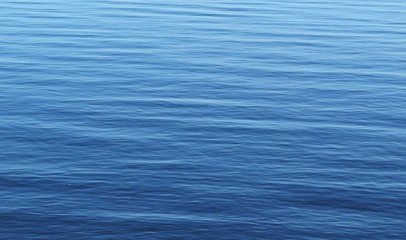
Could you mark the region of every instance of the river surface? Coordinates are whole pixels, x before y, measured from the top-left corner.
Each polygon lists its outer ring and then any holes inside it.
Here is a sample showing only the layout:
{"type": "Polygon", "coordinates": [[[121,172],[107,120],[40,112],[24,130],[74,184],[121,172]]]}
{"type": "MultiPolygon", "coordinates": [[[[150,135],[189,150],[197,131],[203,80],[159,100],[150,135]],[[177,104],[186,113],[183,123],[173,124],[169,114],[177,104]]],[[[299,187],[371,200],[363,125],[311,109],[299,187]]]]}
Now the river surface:
{"type": "Polygon", "coordinates": [[[9,240],[21,239],[84,240],[100,239],[243,240],[406,240],[406,2],[402,0],[375,1],[353,0],[198,0],[194,1],[166,0],[1,0],[0,8],[0,239],[9,240]]]}

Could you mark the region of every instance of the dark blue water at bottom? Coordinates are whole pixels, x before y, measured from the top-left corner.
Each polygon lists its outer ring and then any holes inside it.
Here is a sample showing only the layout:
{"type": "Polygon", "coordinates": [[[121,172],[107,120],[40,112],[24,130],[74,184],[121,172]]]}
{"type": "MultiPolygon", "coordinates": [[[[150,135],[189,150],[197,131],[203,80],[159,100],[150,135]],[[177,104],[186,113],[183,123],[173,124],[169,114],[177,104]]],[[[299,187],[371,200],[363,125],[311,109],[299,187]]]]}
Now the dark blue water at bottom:
{"type": "Polygon", "coordinates": [[[323,0],[319,1],[301,0],[271,1],[267,0],[130,1],[118,0],[63,1],[43,0],[4,0],[0,5],[0,239],[180,239],[253,240],[257,239],[296,240],[363,240],[406,240],[406,127],[406,60],[406,3],[402,1],[323,0]]]}

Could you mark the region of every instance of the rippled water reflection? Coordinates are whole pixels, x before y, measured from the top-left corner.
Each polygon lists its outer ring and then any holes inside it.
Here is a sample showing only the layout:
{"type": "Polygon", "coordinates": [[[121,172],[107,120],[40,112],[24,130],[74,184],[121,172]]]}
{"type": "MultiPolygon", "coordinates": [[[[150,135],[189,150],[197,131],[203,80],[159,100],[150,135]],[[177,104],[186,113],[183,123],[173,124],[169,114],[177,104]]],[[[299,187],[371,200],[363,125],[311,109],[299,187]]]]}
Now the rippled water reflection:
{"type": "Polygon", "coordinates": [[[284,1],[254,0],[143,1],[101,0],[80,1],[32,0],[0,1],[0,181],[0,239],[9,239],[315,239],[398,240],[405,236],[406,157],[405,102],[406,2],[394,0],[382,2],[354,0],[331,1],[289,0],[284,1]]]}

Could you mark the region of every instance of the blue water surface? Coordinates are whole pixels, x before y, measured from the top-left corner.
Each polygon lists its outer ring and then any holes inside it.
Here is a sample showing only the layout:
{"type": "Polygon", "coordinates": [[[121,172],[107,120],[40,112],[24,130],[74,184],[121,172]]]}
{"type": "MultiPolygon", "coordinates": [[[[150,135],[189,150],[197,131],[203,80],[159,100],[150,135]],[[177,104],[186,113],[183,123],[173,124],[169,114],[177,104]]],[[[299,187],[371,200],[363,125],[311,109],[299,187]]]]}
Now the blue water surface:
{"type": "Polygon", "coordinates": [[[257,240],[406,240],[406,3],[402,0],[373,1],[355,0],[191,0],[88,0],[1,0],[0,8],[0,239],[80,239],[257,240]]]}

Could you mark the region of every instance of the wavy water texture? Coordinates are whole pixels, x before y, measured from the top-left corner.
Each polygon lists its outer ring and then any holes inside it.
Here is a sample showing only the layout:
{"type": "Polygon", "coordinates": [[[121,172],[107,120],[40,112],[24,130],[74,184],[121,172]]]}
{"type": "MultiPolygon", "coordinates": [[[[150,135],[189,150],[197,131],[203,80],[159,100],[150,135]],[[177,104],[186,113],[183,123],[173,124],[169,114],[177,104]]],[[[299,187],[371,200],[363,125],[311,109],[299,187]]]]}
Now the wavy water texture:
{"type": "Polygon", "coordinates": [[[2,239],[212,239],[220,240],[255,239],[401,240],[405,237],[406,209],[404,200],[406,196],[406,109],[406,5],[405,1],[319,0],[199,0],[195,1],[165,0],[80,0],[1,0],[0,15],[0,235],[2,239]]]}

